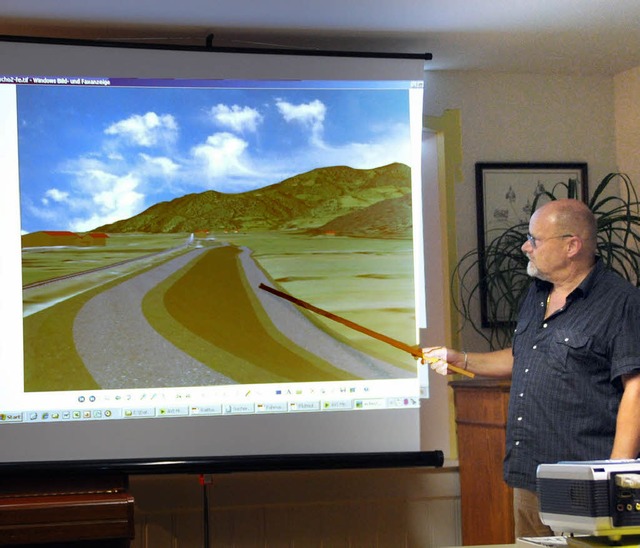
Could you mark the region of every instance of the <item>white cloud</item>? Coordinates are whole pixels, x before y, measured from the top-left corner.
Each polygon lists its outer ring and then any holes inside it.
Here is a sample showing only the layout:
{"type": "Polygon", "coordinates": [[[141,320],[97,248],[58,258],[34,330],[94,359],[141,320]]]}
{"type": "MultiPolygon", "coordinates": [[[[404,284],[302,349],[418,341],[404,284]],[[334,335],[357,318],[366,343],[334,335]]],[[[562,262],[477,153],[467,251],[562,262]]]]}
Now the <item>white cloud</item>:
{"type": "MultiPolygon", "coordinates": [[[[149,184],[138,165],[131,166],[124,162],[115,162],[110,159],[103,161],[95,155],[76,158],[68,161],[61,166],[60,171],[69,183],[64,202],[54,204],[51,200],[50,214],[56,216],[57,221],[56,226],[79,232],[91,230],[101,225],[130,217],[140,212],[145,207],[146,199],[145,186],[149,184]]],[[[162,159],[149,157],[155,171],[162,171],[157,165],[163,165],[164,170],[168,169],[162,159]]]]}
{"type": "Polygon", "coordinates": [[[111,187],[98,193],[93,196],[93,201],[100,209],[105,211],[124,210],[130,211],[132,205],[137,203],[142,195],[135,190],[138,185],[136,178],[130,175],[116,179],[111,187]]]}
{"type": "Polygon", "coordinates": [[[367,141],[334,144],[324,141],[319,144],[312,141],[307,143],[288,156],[275,159],[270,167],[271,172],[284,172],[282,179],[296,173],[301,173],[308,170],[312,167],[321,167],[335,165],[344,165],[358,169],[370,169],[396,162],[401,162],[409,165],[411,161],[411,152],[406,125],[397,124],[386,126],[379,131],[371,134],[371,139],[367,141]]]}
{"type": "Polygon", "coordinates": [[[201,165],[205,172],[206,178],[218,178],[227,176],[246,175],[251,175],[252,172],[248,165],[248,160],[245,156],[245,152],[248,146],[246,142],[233,134],[226,132],[221,132],[208,137],[205,143],[197,146],[192,149],[193,156],[201,165]]]}
{"type": "Polygon", "coordinates": [[[216,122],[234,131],[241,133],[245,131],[256,132],[258,125],[262,122],[263,118],[261,114],[255,109],[248,107],[241,107],[237,105],[229,106],[223,104],[219,104],[211,108],[210,114],[216,122]]]}
{"type": "Polygon", "coordinates": [[[111,135],[122,138],[128,142],[139,146],[150,147],[161,144],[174,142],[177,136],[178,130],[178,126],[173,115],[159,115],[153,112],[149,112],[143,115],[134,115],[126,119],[117,122],[109,126],[105,131],[106,135],[111,135]]]}
{"type": "Polygon", "coordinates": [[[49,206],[51,205],[46,199],[42,199],[42,203],[45,207],[38,207],[33,203],[25,200],[25,206],[31,215],[42,221],[49,223],[51,229],[59,225],[59,217],[57,209],[49,206]]]}
{"type": "Polygon", "coordinates": [[[143,208],[145,196],[137,190],[140,181],[132,173],[122,177],[106,176],[103,181],[102,189],[82,199],[80,213],[70,222],[70,229],[76,231],[84,231],[91,230],[101,225],[128,218],[138,213],[143,208]]]}
{"type": "Polygon", "coordinates": [[[322,137],[326,112],[326,106],[321,101],[316,99],[308,103],[304,103],[296,105],[283,100],[279,100],[275,103],[278,109],[285,121],[301,124],[302,126],[307,127],[311,130],[310,141],[316,146],[324,146],[322,137]]]}
{"type": "Polygon", "coordinates": [[[328,151],[336,164],[343,164],[360,169],[367,169],[382,166],[394,162],[400,162],[411,165],[411,151],[406,126],[400,124],[387,127],[385,131],[369,142],[358,143],[354,142],[338,148],[333,148],[328,151]]]}
{"type": "Polygon", "coordinates": [[[180,167],[175,161],[167,157],[155,157],[143,153],[138,156],[142,161],[138,168],[138,170],[148,176],[170,177],[174,175],[179,171],[180,167]]]}
{"type": "Polygon", "coordinates": [[[133,174],[118,176],[111,174],[100,168],[92,161],[85,163],[85,170],[76,172],[73,188],[70,192],[61,192],[55,189],[48,190],[43,201],[46,207],[37,208],[32,206],[29,208],[32,215],[47,222],[53,228],[82,232],[92,230],[99,226],[132,216],[140,212],[145,206],[145,195],[139,190],[140,180],[133,174]]]}
{"type": "Polygon", "coordinates": [[[57,203],[62,203],[67,201],[69,197],[69,193],[55,188],[51,188],[45,192],[44,196],[42,199],[42,203],[47,206],[51,200],[57,203]]]}
{"type": "Polygon", "coordinates": [[[323,122],[326,114],[326,107],[321,101],[317,99],[309,103],[304,103],[296,105],[279,99],[276,104],[279,110],[286,121],[295,121],[311,125],[319,122],[323,122]]]}

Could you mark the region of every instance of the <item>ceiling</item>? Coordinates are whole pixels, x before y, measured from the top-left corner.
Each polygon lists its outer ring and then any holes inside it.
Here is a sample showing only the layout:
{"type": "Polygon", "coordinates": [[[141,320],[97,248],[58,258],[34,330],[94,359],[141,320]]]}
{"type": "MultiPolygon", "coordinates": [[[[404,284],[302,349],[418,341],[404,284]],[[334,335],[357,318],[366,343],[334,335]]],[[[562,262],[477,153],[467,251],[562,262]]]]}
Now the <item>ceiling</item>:
{"type": "Polygon", "coordinates": [[[276,47],[432,54],[434,58],[425,65],[430,70],[485,70],[517,72],[612,75],[640,65],[640,1],[636,0],[112,0],[105,2],[86,0],[1,0],[0,5],[0,35],[131,41],[152,43],[205,46],[207,35],[214,34],[213,45],[223,47],[276,47]]]}

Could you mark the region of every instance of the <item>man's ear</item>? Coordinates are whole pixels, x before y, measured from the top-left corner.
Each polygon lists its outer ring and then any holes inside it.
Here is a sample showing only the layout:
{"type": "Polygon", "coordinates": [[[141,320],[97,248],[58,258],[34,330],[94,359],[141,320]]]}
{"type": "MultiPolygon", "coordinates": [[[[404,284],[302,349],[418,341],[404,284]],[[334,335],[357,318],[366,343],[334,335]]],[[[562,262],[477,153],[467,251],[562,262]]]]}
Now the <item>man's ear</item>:
{"type": "Polygon", "coordinates": [[[583,247],[583,242],[581,238],[577,236],[573,236],[569,239],[568,246],[568,256],[572,258],[578,255],[582,251],[583,247]]]}

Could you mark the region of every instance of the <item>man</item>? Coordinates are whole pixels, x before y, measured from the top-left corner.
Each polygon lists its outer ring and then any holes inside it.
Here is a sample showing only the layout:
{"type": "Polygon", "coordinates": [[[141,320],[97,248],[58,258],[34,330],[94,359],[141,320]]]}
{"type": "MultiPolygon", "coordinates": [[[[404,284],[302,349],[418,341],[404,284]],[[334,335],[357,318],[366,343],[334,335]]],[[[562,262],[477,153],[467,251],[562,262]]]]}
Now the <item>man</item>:
{"type": "Polygon", "coordinates": [[[512,379],[507,427],[504,479],[514,490],[515,536],[546,536],[554,533],[540,521],[536,491],[536,469],[539,464],[570,460],[575,461],[637,458],[640,452],[640,290],[605,267],[596,255],[596,220],[589,208],[581,200],[563,199],[546,203],[532,215],[526,242],[521,246],[529,261],[527,271],[534,279],[521,307],[511,348],[485,353],[466,353],[440,347],[424,349],[425,357],[441,358],[430,367],[442,374],[447,374],[446,362],[481,376],[512,379]]]}

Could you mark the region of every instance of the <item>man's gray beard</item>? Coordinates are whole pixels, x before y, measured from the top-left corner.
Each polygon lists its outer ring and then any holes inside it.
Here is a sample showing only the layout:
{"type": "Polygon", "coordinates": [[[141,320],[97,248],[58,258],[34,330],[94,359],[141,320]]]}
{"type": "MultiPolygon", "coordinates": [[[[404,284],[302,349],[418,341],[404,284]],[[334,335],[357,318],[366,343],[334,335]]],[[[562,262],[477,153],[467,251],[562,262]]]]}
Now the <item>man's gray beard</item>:
{"type": "Polygon", "coordinates": [[[531,277],[536,277],[538,273],[537,269],[533,263],[529,260],[527,266],[527,274],[531,277]]]}
{"type": "Polygon", "coordinates": [[[540,279],[540,280],[549,281],[543,276],[542,276],[536,266],[529,260],[528,264],[527,265],[527,273],[530,277],[534,277],[540,279]]]}

